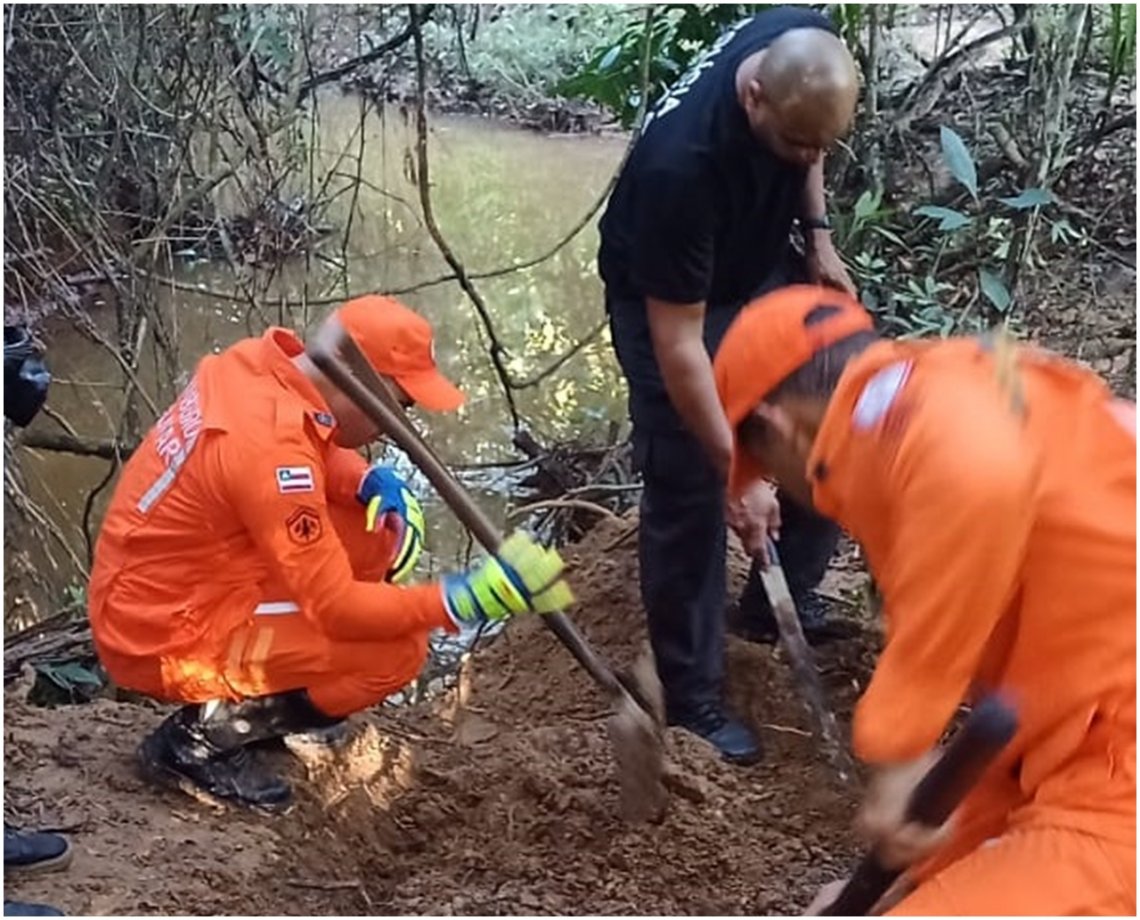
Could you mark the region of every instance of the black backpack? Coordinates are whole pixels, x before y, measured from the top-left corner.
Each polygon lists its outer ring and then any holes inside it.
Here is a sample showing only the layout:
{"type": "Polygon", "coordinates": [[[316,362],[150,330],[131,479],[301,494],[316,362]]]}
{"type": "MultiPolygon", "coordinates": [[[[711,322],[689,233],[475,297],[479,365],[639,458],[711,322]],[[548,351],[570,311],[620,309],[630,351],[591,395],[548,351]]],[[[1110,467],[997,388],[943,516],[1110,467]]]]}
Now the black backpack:
{"type": "Polygon", "coordinates": [[[52,376],[44,364],[30,334],[23,326],[4,326],[4,416],[14,424],[21,427],[29,424],[45,403],[52,376]]]}

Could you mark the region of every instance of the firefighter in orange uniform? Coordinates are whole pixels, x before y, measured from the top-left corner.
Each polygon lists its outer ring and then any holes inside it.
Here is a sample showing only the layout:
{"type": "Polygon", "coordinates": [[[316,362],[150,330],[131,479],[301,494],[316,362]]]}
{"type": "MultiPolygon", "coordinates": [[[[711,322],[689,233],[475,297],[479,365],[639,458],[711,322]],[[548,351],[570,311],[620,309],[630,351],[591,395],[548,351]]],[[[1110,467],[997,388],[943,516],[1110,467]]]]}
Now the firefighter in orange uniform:
{"type": "Polygon", "coordinates": [[[863,308],[845,295],[815,286],[785,288],[748,305],[727,333],[714,362],[719,397],[736,436],[730,487],[738,492],[764,475],[845,528],[859,542],[884,598],[886,645],[853,720],[856,755],[876,768],[857,824],[892,864],[910,867],[889,911],[898,914],[1135,914],[1136,574],[1136,482],[1135,405],[1114,399],[1099,378],[1055,356],[990,336],[930,342],[879,341],[863,308]],[[1016,703],[1020,724],[1017,734],[946,827],[931,831],[903,821],[904,802],[935,754],[937,742],[959,706],[997,690],[1016,703]]]}
{"type": "MultiPolygon", "coordinates": [[[[559,556],[519,532],[471,571],[445,576],[439,584],[405,585],[424,539],[419,503],[389,467],[368,465],[356,449],[378,437],[376,426],[318,370],[293,332],[278,327],[201,361],[193,379],[127,462],[101,529],[89,589],[89,612],[97,650],[106,670],[119,685],[183,705],[142,742],[138,754],[144,775],[237,803],[274,809],[290,801],[287,783],[263,771],[246,750],[252,741],[330,728],[354,711],[376,704],[414,679],[426,659],[428,634],[439,627],[450,632],[516,614],[555,609],[570,602],[559,556]]],[[[346,303],[335,315],[401,403],[438,411],[456,410],[464,398],[435,366],[431,325],[392,299],[369,295],[346,303]]]]}

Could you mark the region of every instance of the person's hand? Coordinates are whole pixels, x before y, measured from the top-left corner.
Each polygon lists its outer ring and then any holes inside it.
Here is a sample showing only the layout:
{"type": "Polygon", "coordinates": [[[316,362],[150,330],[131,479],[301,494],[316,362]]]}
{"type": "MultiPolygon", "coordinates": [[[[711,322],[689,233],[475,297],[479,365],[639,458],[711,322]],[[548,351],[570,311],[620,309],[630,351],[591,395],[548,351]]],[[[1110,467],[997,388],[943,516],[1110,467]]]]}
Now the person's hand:
{"type": "Polygon", "coordinates": [[[726,504],[726,520],[739,537],[745,551],[760,562],[761,567],[765,568],[773,561],[768,558],[767,539],[778,541],[781,522],[779,502],[777,498],[775,486],[762,480],[752,486],[738,498],[730,498],[726,504]]]}
{"type": "Polygon", "coordinates": [[[806,256],[806,261],[809,278],[812,282],[829,286],[845,292],[854,297],[858,297],[855,285],[833,245],[828,231],[814,231],[806,256]]]}
{"type": "Polygon", "coordinates": [[[894,869],[904,868],[930,855],[947,840],[953,829],[952,821],[948,821],[936,829],[905,819],[907,805],[915,788],[940,756],[939,752],[932,751],[922,757],[906,763],[878,769],[870,782],[867,795],[856,821],[856,829],[868,844],[875,848],[882,866],[894,869]]]}
{"type": "Polygon", "coordinates": [[[426,525],[421,505],[404,480],[390,467],[380,464],[375,464],[366,471],[357,490],[357,500],[366,505],[366,530],[372,532],[381,529],[393,532],[393,544],[396,548],[394,560],[387,573],[387,579],[395,583],[401,583],[409,577],[423,549],[426,538],[426,525]]]}
{"type": "Polygon", "coordinates": [[[456,626],[475,626],[504,619],[509,616],[531,612],[543,613],[559,610],[573,603],[573,594],[568,584],[561,577],[565,565],[556,550],[544,548],[523,531],[517,531],[505,540],[496,553],[469,571],[445,576],[442,581],[443,598],[448,612],[456,626]]]}

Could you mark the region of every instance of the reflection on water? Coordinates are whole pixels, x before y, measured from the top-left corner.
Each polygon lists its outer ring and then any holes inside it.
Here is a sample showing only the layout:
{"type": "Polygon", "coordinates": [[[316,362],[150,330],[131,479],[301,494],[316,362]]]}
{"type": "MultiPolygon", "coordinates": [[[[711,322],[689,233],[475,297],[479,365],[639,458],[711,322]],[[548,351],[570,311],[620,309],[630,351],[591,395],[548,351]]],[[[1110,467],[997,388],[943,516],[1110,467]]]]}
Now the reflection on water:
{"type": "MultiPolygon", "coordinates": [[[[578,221],[603,190],[624,149],[623,138],[546,137],[473,118],[433,117],[430,144],[432,197],[438,223],[451,246],[470,272],[486,271],[533,258],[552,247],[578,221]]],[[[333,286],[327,262],[298,260],[283,269],[274,297],[319,299],[403,287],[448,273],[447,268],[421,221],[417,189],[406,167],[406,153],[414,148],[414,129],[390,109],[382,120],[373,110],[367,117],[361,175],[365,182],[356,199],[342,282],[333,286]]],[[[597,234],[592,225],[550,259],[529,270],[475,282],[488,304],[514,376],[524,380],[541,370],[595,326],[604,314],[595,265],[597,234]]],[[[488,343],[474,308],[456,283],[446,283],[408,294],[401,298],[436,324],[437,355],[443,370],[467,393],[467,404],[453,416],[417,416],[437,451],[451,462],[486,462],[519,457],[510,444],[511,420],[488,354],[488,343]]],[[[515,393],[519,410],[541,441],[600,435],[612,419],[625,420],[625,390],[605,332],[539,386],[515,393]]],[[[86,437],[111,438],[118,415],[118,371],[106,351],[63,322],[49,328],[49,364],[57,379],[49,403],[86,437]]],[[[107,474],[105,461],[51,453],[22,451],[29,488],[84,555],[79,527],[87,494],[107,474]]],[[[247,336],[246,305],[179,290],[162,289],[159,301],[177,332],[182,368],[189,371],[201,356],[247,336]]],[[[332,168],[346,148],[351,155],[335,168],[350,176],[355,173],[360,105],[356,97],[334,93],[321,97],[317,176],[332,168]]],[[[465,546],[452,519],[435,504],[434,497],[426,503],[435,553],[447,566],[465,546]]],[[[178,268],[177,281],[236,294],[230,269],[200,261],[178,268]]],[[[485,477],[478,494],[501,521],[505,499],[485,477]]],[[[329,212],[330,223],[345,227],[353,195],[341,194],[329,212]]],[[[139,375],[153,393],[157,361],[148,354],[139,375]]],[[[340,239],[334,234],[321,251],[334,263],[340,260],[340,239]]],[[[311,326],[331,307],[314,307],[309,315],[311,326]]],[[[51,420],[40,418],[35,426],[53,429],[51,420]]],[[[97,320],[110,333],[111,316],[97,320]]],[[[278,321],[272,298],[268,312],[278,321]]]]}

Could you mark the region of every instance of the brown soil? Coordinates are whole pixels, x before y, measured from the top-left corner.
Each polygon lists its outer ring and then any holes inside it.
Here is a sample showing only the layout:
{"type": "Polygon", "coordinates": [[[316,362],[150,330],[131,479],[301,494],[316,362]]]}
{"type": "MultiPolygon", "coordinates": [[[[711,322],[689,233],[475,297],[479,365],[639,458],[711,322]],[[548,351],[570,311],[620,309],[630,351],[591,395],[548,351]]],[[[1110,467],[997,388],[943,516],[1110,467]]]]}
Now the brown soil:
{"type": "MultiPolygon", "coordinates": [[[[157,708],[107,700],[53,710],[33,709],[14,688],[5,699],[6,813],[19,824],[69,828],[76,859],[63,875],[8,880],[5,897],[54,903],[71,914],[503,914],[753,914],[798,912],[822,884],[844,873],[858,853],[849,829],[857,791],[839,788],[809,731],[810,723],[779,654],[770,647],[729,642],[731,698],[763,734],[766,762],[749,770],[723,765],[705,744],[675,729],[666,734],[670,807],[661,825],[628,826],[618,818],[618,786],[606,733],[607,702],[539,622],[522,620],[469,660],[457,687],[435,702],[402,709],[386,708],[355,717],[355,738],[334,757],[300,745],[261,754],[292,776],[297,794],[293,810],[276,818],[207,806],[176,793],[156,792],[135,777],[131,758],[135,743],[161,716],[157,708]]],[[[580,601],[572,614],[592,642],[619,665],[631,665],[645,640],[637,592],[636,541],[626,521],[605,523],[567,551],[580,601]]],[[[845,642],[820,653],[819,664],[842,725],[870,669],[873,630],[864,641],[845,642]]],[[[851,560],[831,575],[830,593],[841,593],[859,577],[851,560]]],[[[744,562],[734,553],[730,581],[739,590],[744,562]]]]}

